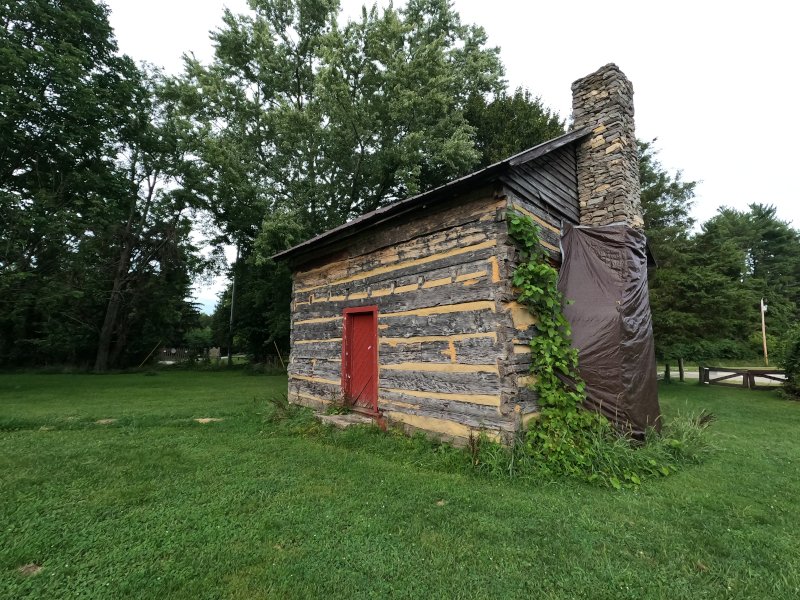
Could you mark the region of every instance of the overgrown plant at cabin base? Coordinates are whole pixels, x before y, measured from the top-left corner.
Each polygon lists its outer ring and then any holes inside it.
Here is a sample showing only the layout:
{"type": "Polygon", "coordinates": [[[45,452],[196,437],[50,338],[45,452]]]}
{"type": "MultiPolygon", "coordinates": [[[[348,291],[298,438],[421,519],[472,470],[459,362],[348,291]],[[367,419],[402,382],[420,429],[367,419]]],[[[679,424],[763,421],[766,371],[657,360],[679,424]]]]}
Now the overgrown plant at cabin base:
{"type": "Polygon", "coordinates": [[[618,488],[624,485],[639,485],[645,475],[665,476],[675,471],[682,462],[694,462],[700,457],[685,444],[688,438],[700,449],[703,445],[700,437],[687,431],[704,429],[712,419],[700,417],[667,427],[660,435],[653,431],[648,432],[644,445],[637,449],[634,441],[616,431],[610,422],[597,412],[582,409],[586,396],[585,387],[578,370],[578,353],[571,345],[571,329],[561,309],[565,300],[557,287],[559,273],[547,260],[547,253],[539,241],[538,228],[530,218],[510,211],[507,216],[509,232],[521,252],[521,261],[513,275],[513,284],[518,293],[518,301],[526,306],[536,318],[536,334],[530,342],[532,387],[538,393],[540,413],[530,424],[522,439],[510,450],[510,460],[516,462],[520,471],[531,469],[543,476],[570,476],[618,488]]]}

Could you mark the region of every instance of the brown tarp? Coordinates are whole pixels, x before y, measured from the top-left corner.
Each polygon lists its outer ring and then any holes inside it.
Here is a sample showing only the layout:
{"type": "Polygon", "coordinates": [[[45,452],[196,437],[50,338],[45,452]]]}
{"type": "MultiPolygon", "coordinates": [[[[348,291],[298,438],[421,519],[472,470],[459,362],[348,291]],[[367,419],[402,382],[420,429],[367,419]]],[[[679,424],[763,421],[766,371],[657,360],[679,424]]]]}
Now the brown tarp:
{"type": "Polygon", "coordinates": [[[569,301],[563,311],[571,325],[573,346],[579,350],[579,371],[586,384],[587,397],[586,406],[607,416],[620,428],[640,438],[648,427],[660,428],[660,410],[658,401],[656,368],[647,278],[647,261],[646,238],[642,232],[624,225],[577,227],[567,225],[561,239],[563,258],[559,279],[559,289],[569,301]]]}

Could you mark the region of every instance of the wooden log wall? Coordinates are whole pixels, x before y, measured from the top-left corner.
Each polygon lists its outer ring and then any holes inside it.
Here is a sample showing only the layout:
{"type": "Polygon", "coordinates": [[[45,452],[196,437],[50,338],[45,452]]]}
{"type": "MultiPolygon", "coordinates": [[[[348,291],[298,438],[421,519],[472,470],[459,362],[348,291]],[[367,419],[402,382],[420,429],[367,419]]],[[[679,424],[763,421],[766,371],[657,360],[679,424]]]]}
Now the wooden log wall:
{"type": "MultiPolygon", "coordinates": [[[[548,253],[552,264],[557,267],[561,264],[560,235],[563,222],[578,224],[578,201],[574,146],[570,145],[529,163],[512,168],[508,174],[502,178],[506,188],[503,192],[507,199],[507,209],[528,216],[538,225],[541,244],[548,253]]],[[[504,367],[506,373],[501,392],[501,404],[514,407],[523,425],[538,412],[535,392],[529,387],[532,382],[530,371],[531,359],[529,343],[535,333],[534,320],[526,308],[515,301],[516,293],[511,283],[514,268],[519,264],[519,256],[514,243],[509,237],[507,227],[502,227],[500,231],[498,258],[501,264],[502,298],[498,313],[498,336],[505,348],[501,351],[507,358],[504,367]]]]}
{"type": "Polygon", "coordinates": [[[474,431],[483,430],[497,437],[516,431],[520,419],[513,406],[503,404],[503,380],[506,374],[506,345],[498,330],[502,287],[498,240],[505,225],[506,199],[492,186],[432,209],[416,211],[412,217],[364,232],[345,249],[295,271],[292,312],[292,350],[288,367],[290,401],[316,407],[341,398],[342,309],[370,305],[378,305],[379,408],[386,418],[457,440],[464,440],[474,431]]]}
{"type": "Polygon", "coordinates": [[[421,208],[405,218],[366,231],[346,246],[295,270],[292,311],[292,350],[288,369],[290,401],[317,407],[341,398],[342,310],[350,307],[378,305],[379,410],[390,420],[463,442],[471,433],[481,429],[499,438],[508,438],[537,413],[536,395],[530,388],[530,340],[535,331],[535,318],[516,301],[510,278],[520,259],[507,231],[506,212],[511,209],[531,217],[540,227],[540,237],[554,264],[560,264],[559,240],[562,221],[577,222],[577,187],[574,149],[571,145],[525,165],[513,166],[498,183],[431,209],[421,208]]]}

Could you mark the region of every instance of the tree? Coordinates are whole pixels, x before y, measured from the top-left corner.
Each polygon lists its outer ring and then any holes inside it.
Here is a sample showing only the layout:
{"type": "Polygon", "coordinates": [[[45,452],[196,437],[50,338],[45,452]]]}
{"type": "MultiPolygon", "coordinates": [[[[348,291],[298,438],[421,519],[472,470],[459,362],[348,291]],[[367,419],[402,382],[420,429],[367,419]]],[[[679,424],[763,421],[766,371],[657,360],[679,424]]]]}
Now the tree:
{"type": "Polygon", "coordinates": [[[696,182],[684,182],[680,171],[670,174],[659,162],[652,142],[639,141],[640,161],[641,199],[648,243],[659,266],[650,273],[650,298],[657,355],[663,358],[678,358],[686,355],[701,360],[721,358],[745,358],[753,353],[747,342],[752,328],[752,314],[758,302],[750,287],[743,284],[744,249],[736,244],[729,227],[722,227],[717,217],[704,224],[699,233],[693,232],[694,221],[690,215],[696,182]]]}
{"type": "Polygon", "coordinates": [[[683,182],[681,170],[671,175],[657,159],[657,151],[654,146],[656,139],[648,142],[637,141],[639,152],[639,169],[641,188],[641,202],[644,220],[644,225],[650,247],[658,260],[669,260],[678,246],[689,237],[695,221],[690,215],[697,182],[683,182]]]}
{"type": "Polygon", "coordinates": [[[692,231],[693,222],[690,212],[696,182],[683,182],[680,171],[671,176],[658,161],[652,143],[639,142],[642,191],[641,197],[647,238],[659,266],[650,275],[650,296],[657,353],[664,358],[687,356],[702,360],[721,358],[749,358],[755,356],[760,348],[759,299],[764,296],[770,303],[770,325],[773,332],[787,331],[797,320],[800,250],[798,232],[777,218],[773,207],[753,203],[745,213],[724,207],[696,233],[692,231]]]}
{"type": "MultiPolygon", "coordinates": [[[[726,207],[720,208],[717,215],[704,224],[700,237],[707,244],[726,244],[737,261],[730,268],[730,276],[734,279],[741,294],[749,299],[748,310],[739,315],[742,331],[748,336],[760,338],[756,333],[760,331],[759,298],[765,298],[769,305],[768,322],[770,331],[781,334],[792,328],[800,316],[798,309],[800,298],[800,281],[797,276],[800,265],[800,233],[777,217],[775,207],[756,203],[749,205],[748,211],[740,211],[726,207]]],[[[759,349],[760,342],[753,345],[759,349]]]]}
{"type": "MultiPolygon", "coordinates": [[[[670,174],[657,159],[657,152],[653,140],[649,142],[637,141],[639,152],[639,170],[641,186],[641,201],[645,231],[650,249],[659,266],[649,274],[650,300],[657,354],[668,357],[675,352],[682,354],[681,348],[689,341],[697,338],[696,334],[700,327],[688,295],[689,291],[686,286],[701,284],[707,279],[692,280],[691,253],[691,231],[694,221],[690,215],[696,182],[684,182],[680,171],[670,174]]],[[[701,290],[694,290],[691,296],[697,301],[701,290]]]]}
{"type": "Polygon", "coordinates": [[[411,0],[404,9],[363,10],[360,19],[338,26],[339,3],[334,0],[253,0],[251,13],[242,16],[225,11],[222,28],[213,34],[216,49],[214,61],[206,66],[189,57],[180,93],[187,121],[191,123],[193,150],[198,159],[186,185],[205,199],[220,235],[216,241],[235,244],[243,256],[235,274],[242,279],[236,296],[256,300],[246,314],[274,315],[268,337],[251,347],[253,351],[288,335],[288,272],[265,263],[271,254],[382,205],[435,186],[472,169],[481,158],[473,142],[474,129],[465,116],[468,99],[500,91],[502,70],[496,49],[487,48],[484,30],[463,24],[447,0],[411,0]],[[271,302],[283,297],[280,319],[271,302]],[[261,289],[245,290],[245,282],[261,289]]]}
{"type": "Polygon", "coordinates": [[[0,362],[21,363],[63,362],[84,363],[94,358],[98,370],[123,362],[133,353],[146,354],[158,338],[191,317],[192,307],[185,301],[196,261],[189,239],[188,197],[178,190],[166,190],[182,152],[167,105],[159,98],[160,79],[142,72],[128,57],[119,55],[104,5],[85,0],[66,3],[35,0],[5,3],[0,26],[0,296],[0,362]]]}
{"type": "Polygon", "coordinates": [[[44,0],[24,0],[6,3],[0,22],[0,224],[0,297],[4,307],[0,319],[0,360],[54,359],[66,353],[76,356],[91,339],[94,326],[89,316],[74,305],[85,296],[82,261],[77,248],[86,235],[86,216],[105,194],[116,189],[113,165],[112,139],[124,123],[126,105],[132,91],[125,77],[136,70],[129,58],[117,56],[106,8],[89,0],[76,0],[67,7],[44,0]]]}
{"type": "Polygon", "coordinates": [[[288,213],[306,228],[306,235],[315,234],[378,206],[443,182],[472,168],[479,159],[472,140],[473,129],[464,117],[467,99],[499,90],[501,70],[496,49],[486,49],[483,29],[463,25],[445,0],[412,0],[404,10],[364,10],[360,20],[337,26],[338,2],[318,0],[253,1],[253,14],[237,16],[226,10],[223,27],[213,35],[217,48],[214,62],[207,67],[188,59],[184,102],[192,113],[206,174],[222,176],[201,178],[217,210],[215,214],[223,231],[234,238],[231,226],[253,238],[254,215],[288,213]]]}
{"type": "Polygon", "coordinates": [[[557,115],[542,105],[539,98],[534,98],[529,91],[519,88],[512,94],[503,92],[493,99],[487,99],[484,95],[478,94],[470,97],[467,105],[466,118],[476,131],[475,144],[481,155],[480,166],[484,167],[563,134],[565,130],[564,123],[557,115]]]}
{"type": "Polygon", "coordinates": [[[110,289],[99,334],[94,369],[103,372],[122,351],[126,343],[130,312],[123,309],[133,305],[132,299],[144,289],[153,294],[153,286],[159,281],[175,286],[172,292],[178,303],[177,310],[188,293],[191,277],[202,265],[195,257],[196,250],[190,241],[191,222],[190,211],[201,207],[195,197],[176,185],[181,181],[185,149],[181,139],[180,123],[176,121],[174,107],[165,94],[165,82],[158,72],[137,73],[135,95],[129,110],[129,119],[116,145],[117,167],[120,176],[125,178],[125,189],[116,200],[103,204],[104,216],[93,223],[93,238],[102,244],[100,264],[106,265],[104,287],[110,289]]]}

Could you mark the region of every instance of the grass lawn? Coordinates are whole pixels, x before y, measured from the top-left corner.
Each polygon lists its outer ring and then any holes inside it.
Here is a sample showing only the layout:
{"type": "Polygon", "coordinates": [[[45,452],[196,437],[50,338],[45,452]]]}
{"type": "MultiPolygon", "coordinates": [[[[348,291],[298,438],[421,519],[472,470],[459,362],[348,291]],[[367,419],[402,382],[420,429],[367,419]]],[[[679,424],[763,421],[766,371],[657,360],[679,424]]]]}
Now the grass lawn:
{"type": "Polygon", "coordinates": [[[537,485],[432,469],[411,441],[369,433],[309,437],[291,433],[287,425],[265,422],[266,397],[285,391],[285,378],[225,373],[174,372],[155,375],[0,375],[0,598],[314,598],[318,597],[553,598],[799,598],[800,590],[800,404],[779,400],[774,393],[674,384],[660,390],[666,416],[708,408],[719,417],[711,432],[718,451],[704,464],[633,490],[613,491],[570,482],[537,485]],[[21,575],[19,567],[33,562],[43,568],[35,575],[21,575]],[[197,417],[220,417],[222,422],[195,423],[197,417]],[[101,419],[118,419],[107,425],[95,424],[101,419]]]}

